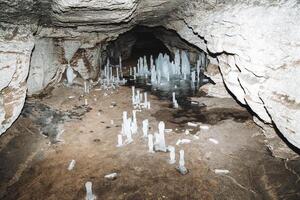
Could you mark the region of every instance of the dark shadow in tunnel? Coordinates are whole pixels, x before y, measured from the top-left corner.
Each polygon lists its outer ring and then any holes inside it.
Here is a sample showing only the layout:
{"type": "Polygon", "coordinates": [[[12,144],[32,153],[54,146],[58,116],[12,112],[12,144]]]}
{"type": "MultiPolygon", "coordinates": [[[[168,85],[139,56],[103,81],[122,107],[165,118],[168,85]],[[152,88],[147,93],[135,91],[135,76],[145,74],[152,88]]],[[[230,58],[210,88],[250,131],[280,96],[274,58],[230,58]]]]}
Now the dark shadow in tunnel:
{"type": "Polygon", "coordinates": [[[166,54],[164,53],[171,55],[170,51],[168,49],[163,43],[161,40],[157,39],[153,33],[149,31],[149,28],[147,28],[140,26],[138,26],[131,31],[133,31],[136,38],[136,41],[132,49],[131,56],[132,58],[137,59],[145,55],[148,57],[148,56],[153,55],[153,57],[157,57],[160,53],[166,54]]]}
{"type": "Polygon", "coordinates": [[[172,55],[168,48],[164,44],[163,42],[156,37],[154,33],[157,29],[143,26],[137,26],[132,29],[120,35],[116,40],[111,42],[108,46],[107,51],[108,49],[108,56],[112,64],[116,65],[119,61],[119,55],[123,56],[122,57],[122,61],[123,67],[136,66],[138,58],[146,55],[148,62],[151,55],[152,55],[154,59],[158,57],[159,53],[168,54],[172,60],[172,55]]]}

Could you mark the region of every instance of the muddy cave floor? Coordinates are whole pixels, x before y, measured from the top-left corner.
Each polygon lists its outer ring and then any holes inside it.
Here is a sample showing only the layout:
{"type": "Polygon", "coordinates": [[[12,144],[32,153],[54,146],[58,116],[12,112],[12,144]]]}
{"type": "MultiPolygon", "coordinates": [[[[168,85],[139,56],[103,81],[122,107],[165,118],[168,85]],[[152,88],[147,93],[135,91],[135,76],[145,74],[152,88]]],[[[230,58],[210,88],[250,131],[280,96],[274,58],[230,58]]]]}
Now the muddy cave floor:
{"type": "Polygon", "coordinates": [[[227,199],[300,199],[300,182],[299,178],[300,160],[286,161],[272,157],[264,144],[264,138],[246,110],[238,105],[231,99],[226,99],[199,97],[198,100],[206,105],[204,108],[178,110],[171,108],[169,100],[159,100],[158,96],[148,95],[151,102],[151,110],[145,110],[137,113],[138,124],[140,128],[143,119],[149,119],[150,133],[156,132],[158,122],[162,120],[166,123],[166,127],[174,130],[166,135],[166,144],[175,146],[177,162],[180,149],[184,149],[186,166],[189,170],[188,174],[183,176],[177,172],[174,165],[168,164],[169,154],[160,152],[154,154],[148,153],[147,142],[141,138],[141,129],[134,137],[134,142],[121,148],[116,147],[117,135],[121,131],[122,111],[132,112],[130,87],[121,87],[114,91],[105,91],[95,88],[87,95],[89,106],[84,106],[84,98],[80,97],[84,89],[77,87],[68,87],[61,85],[52,91],[51,95],[47,96],[42,99],[28,99],[22,114],[13,126],[0,139],[0,199],[48,199],[85,199],[85,193],[84,184],[88,181],[93,182],[93,191],[98,199],[227,199]],[[200,130],[186,125],[188,121],[197,122],[209,125],[210,130],[200,130]],[[218,175],[214,173],[214,169],[226,169],[231,172],[226,175],[218,175]],[[118,177],[114,180],[108,180],[103,177],[112,172],[118,173],[118,177]],[[177,140],[185,138],[193,141],[189,144],[175,145],[177,140]],[[66,170],[72,159],[76,160],[76,165],[72,171],[66,170]],[[218,140],[219,144],[210,143],[209,138],[218,140]],[[65,131],[59,137],[61,141],[57,141],[57,132],[65,131]],[[187,135],[183,132],[188,128],[194,129],[187,135]],[[42,132],[49,137],[43,136],[42,132]]]}

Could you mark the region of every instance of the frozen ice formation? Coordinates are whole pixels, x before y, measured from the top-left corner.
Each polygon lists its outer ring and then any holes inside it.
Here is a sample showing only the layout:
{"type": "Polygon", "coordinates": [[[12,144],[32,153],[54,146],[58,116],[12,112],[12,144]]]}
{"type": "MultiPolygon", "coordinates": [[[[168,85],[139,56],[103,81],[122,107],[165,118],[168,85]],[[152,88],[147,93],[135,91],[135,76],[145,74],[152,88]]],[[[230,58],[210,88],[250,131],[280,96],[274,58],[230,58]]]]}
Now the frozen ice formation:
{"type": "Polygon", "coordinates": [[[114,89],[118,86],[120,85],[124,85],[126,83],[126,79],[123,78],[122,63],[122,59],[123,58],[119,57],[119,65],[113,66],[110,63],[109,59],[107,59],[107,63],[104,68],[105,69],[101,72],[101,76],[100,83],[104,89],[110,89],[110,88],[114,89]]]}
{"type": "Polygon", "coordinates": [[[161,151],[166,152],[167,150],[165,142],[165,137],[164,133],[165,129],[165,124],[162,120],[158,125],[159,133],[155,133],[155,144],[154,149],[157,151],[161,151]]]}
{"type": "Polygon", "coordinates": [[[133,110],[132,113],[131,128],[131,132],[132,134],[136,134],[138,129],[137,124],[136,114],[136,110],[133,110]]]}
{"type": "Polygon", "coordinates": [[[150,56],[150,70],[149,70],[146,57],[140,57],[137,62],[137,67],[134,67],[134,81],[138,77],[146,77],[151,76],[151,84],[155,86],[163,85],[167,82],[169,82],[172,77],[184,77],[185,80],[191,77],[192,83],[196,82],[196,77],[199,82],[200,78],[201,68],[203,68],[202,59],[203,55],[201,53],[197,62],[196,71],[191,72],[191,66],[188,55],[187,51],[179,51],[177,48],[174,53],[175,57],[174,61],[171,61],[169,55],[160,53],[156,59],[154,66],[153,55],[150,56]]]}
{"type": "Polygon", "coordinates": [[[153,135],[152,134],[148,134],[148,150],[150,153],[154,153],[154,148],[153,139],[153,135]]]}
{"type": "Polygon", "coordinates": [[[75,168],[76,161],[75,160],[71,160],[70,165],[69,163],[68,169],[69,171],[73,170],[74,166],[75,168]]]}
{"type": "Polygon", "coordinates": [[[174,146],[168,146],[168,149],[170,153],[170,158],[169,163],[171,164],[175,164],[176,163],[175,148],[174,146]]]}
{"type": "Polygon", "coordinates": [[[112,174],[108,174],[103,177],[110,180],[113,180],[117,178],[118,174],[116,173],[110,173],[112,174]]]}
{"type": "Polygon", "coordinates": [[[178,166],[177,170],[183,175],[187,174],[188,172],[187,168],[185,166],[184,154],[184,150],[180,150],[179,166],[178,166]]]}
{"type": "Polygon", "coordinates": [[[137,89],[136,91],[135,86],[132,86],[132,104],[134,108],[139,109],[143,108],[148,109],[150,109],[150,102],[148,101],[148,97],[147,92],[141,93],[140,90],[137,89]]]}
{"type": "Polygon", "coordinates": [[[191,140],[189,139],[180,139],[178,140],[177,140],[176,144],[177,146],[181,144],[187,144],[191,143],[191,140]]]}
{"type": "Polygon", "coordinates": [[[68,65],[66,73],[68,84],[68,85],[72,85],[73,83],[73,81],[76,76],[73,69],[70,65],[68,65]]]}
{"type": "Polygon", "coordinates": [[[215,174],[220,174],[221,175],[230,173],[230,171],[225,169],[216,169],[214,170],[215,174]]]}
{"type": "Polygon", "coordinates": [[[146,120],[143,120],[142,124],[143,123],[142,131],[143,129],[143,137],[146,138],[147,138],[148,134],[149,123],[148,119],[144,119],[146,120]]]}
{"type": "Polygon", "coordinates": [[[123,145],[123,141],[122,136],[121,134],[118,134],[118,142],[117,147],[121,147],[123,145]]]}
{"type": "Polygon", "coordinates": [[[122,135],[126,136],[126,140],[125,143],[127,143],[127,144],[132,142],[133,141],[132,137],[131,126],[132,121],[131,118],[127,118],[127,113],[125,110],[123,113],[122,133],[122,135]]]}
{"type": "Polygon", "coordinates": [[[86,193],[86,198],[84,199],[89,200],[96,200],[96,196],[93,194],[92,189],[92,182],[89,181],[85,183],[86,193]]]}
{"type": "Polygon", "coordinates": [[[176,99],[176,95],[174,91],[172,94],[172,98],[173,106],[174,108],[178,108],[179,107],[178,103],[176,99]]]}

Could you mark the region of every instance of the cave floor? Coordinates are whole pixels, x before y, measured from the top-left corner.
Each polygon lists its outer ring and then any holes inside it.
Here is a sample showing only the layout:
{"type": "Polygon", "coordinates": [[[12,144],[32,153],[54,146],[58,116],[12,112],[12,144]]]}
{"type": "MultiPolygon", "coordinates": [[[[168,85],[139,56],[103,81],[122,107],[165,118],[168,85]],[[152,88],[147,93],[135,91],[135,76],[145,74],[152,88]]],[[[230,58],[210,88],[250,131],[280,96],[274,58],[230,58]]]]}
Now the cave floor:
{"type": "Polygon", "coordinates": [[[141,138],[141,128],[138,134],[133,136],[134,142],[119,148],[116,147],[117,137],[121,130],[122,112],[126,110],[131,114],[131,88],[123,86],[113,92],[94,89],[87,95],[89,105],[84,107],[83,89],[79,87],[68,88],[61,85],[52,90],[52,94],[41,99],[28,99],[22,114],[13,126],[2,136],[0,146],[0,199],[41,199],[45,200],[68,199],[85,199],[85,189],[84,184],[88,181],[93,182],[93,193],[100,199],[210,199],[300,199],[300,180],[297,174],[300,167],[300,160],[286,161],[272,157],[264,144],[264,138],[246,110],[242,108],[230,99],[199,97],[198,100],[207,106],[201,110],[193,108],[182,110],[171,109],[170,101],[162,100],[153,95],[148,95],[151,102],[151,109],[137,112],[137,117],[139,128],[143,119],[149,119],[150,133],[156,130],[158,122],[162,120],[166,123],[166,128],[174,130],[165,134],[167,145],[175,146],[177,162],[179,149],[184,149],[186,166],[190,172],[186,175],[181,175],[175,168],[178,162],[174,166],[168,163],[169,154],[161,152],[152,154],[148,152],[147,142],[141,138]],[[209,130],[200,130],[194,127],[187,127],[189,121],[202,123],[210,126],[209,130]],[[176,141],[183,138],[190,139],[192,143],[176,146],[176,141]],[[114,172],[118,173],[116,180],[107,180],[104,176],[114,172]],[[214,169],[228,169],[230,174],[215,174],[214,169]],[[76,160],[76,165],[72,171],[67,170],[69,164],[72,159],[76,160]],[[219,144],[211,143],[210,138],[217,140],[219,144]],[[186,135],[185,130],[190,128],[190,134],[186,135]],[[57,137],[57,132],[63,133],[57,137]],[[41,132],[49,136],[44,136],[41,132]]]}

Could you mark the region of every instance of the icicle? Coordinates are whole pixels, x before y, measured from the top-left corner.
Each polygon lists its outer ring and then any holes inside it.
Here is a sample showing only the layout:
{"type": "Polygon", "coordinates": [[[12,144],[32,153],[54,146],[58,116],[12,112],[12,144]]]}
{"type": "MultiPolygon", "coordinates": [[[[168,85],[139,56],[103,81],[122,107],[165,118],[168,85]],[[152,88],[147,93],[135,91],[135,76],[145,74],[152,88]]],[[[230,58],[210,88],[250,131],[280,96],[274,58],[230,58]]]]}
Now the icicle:
{"type": "Polygon", "coordinates": [[[130,66],[130,76],[133,76],[132,66],[131,68],[130,66]]]}

